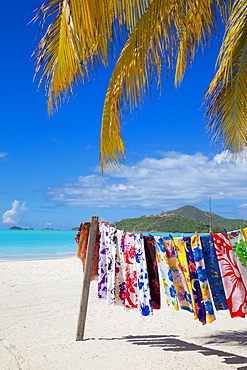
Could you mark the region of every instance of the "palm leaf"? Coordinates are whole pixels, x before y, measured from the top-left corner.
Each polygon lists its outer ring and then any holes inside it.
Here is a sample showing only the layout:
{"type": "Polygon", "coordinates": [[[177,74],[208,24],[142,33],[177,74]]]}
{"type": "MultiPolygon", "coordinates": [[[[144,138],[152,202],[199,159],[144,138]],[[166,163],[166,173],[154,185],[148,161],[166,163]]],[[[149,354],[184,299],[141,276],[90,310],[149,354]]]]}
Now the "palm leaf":
{"type": "Polygon", "coordinates": [[[226,149],[238,153],[246,148],[247,140],[247,130],[246,126],[247,114],[247,87],[246,83],[247,75],[247,1],[235,1],[232,10],[221,49],[217,61],[219,67],[217,72],[207,91],[205,98],[207,102],[206,113],[208,131],[212,134],[213,141],[221,144],[226,149]]]}
{"type": "MultiPolygon", "coordinates": [[[[113,167],[126,158],[123,140],[121,136],[121,121],[123,112],[127,107],[131,111],[142,103],[144,96],[150,92],[155,76],[159,87],[161,83],[161,69],[163,63],[168,73],[176,60],[176,68],[175,83],[177,84],[182,80],[187,64],[192,62],[197,46],[203,47],[209,40],[212,33],[215,29],[215,8],[210,0],[202,0],[198,2],[187,0],[185,5],[180,1],[154,0],[143,14],[136,27],[132,32],[117,61],[106,95],[102,119],[100,149],[100,158],[102,170],[113,167]]],[[[218,6],[223,8],[223,2],[218,0],[218,6]]]]}
{"type": "Polygon", "coordinates": [[[37,48],[34,53],[36,56],[36,67],[35,76],[41,71],[41,75],[39,85],[44,81],[48,98],[48,113],[52,112],[53,109],[57,110],[59,102],[66,100],[76,84],[87,80],[100,62],[107,66],[108,60],[108,55],[111,44],[117,43],[117,24],[124,25],[127,31],[134,27],[142,13],[149,4],[149,0],[63,0],[49,0],[39,8],[34,20],[42,17],[42,26],[50,16],[54,18],[48,27],[37,48]]]}

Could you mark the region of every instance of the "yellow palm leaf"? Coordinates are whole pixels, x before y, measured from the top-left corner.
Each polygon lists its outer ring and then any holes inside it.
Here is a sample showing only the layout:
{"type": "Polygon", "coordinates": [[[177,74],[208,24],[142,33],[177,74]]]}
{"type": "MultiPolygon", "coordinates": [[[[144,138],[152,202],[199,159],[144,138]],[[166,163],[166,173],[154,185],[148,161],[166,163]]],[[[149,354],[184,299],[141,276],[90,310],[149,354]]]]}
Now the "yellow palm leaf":
{"type": "Polygon", "coordinates": [[[207,127],[209,132],[213,135],[213,142],[220,142],[225,149],[236,152],[240,152],[246,148],[247,140],[247,87],[246,83],[247,77],[247,1],[236,1],[233,6],[231,15],[230,15],[226,32],[218,58],[218,70],[206,93],[205,98],[207,102],[206,117],[208,121],[207,127]]]}
{"type": "MultiPolygon", "coordinates": [[[[126,107],[131,110],[141,104],[145,95],[150,91],[155,75],[159,86],[161,82],[161,70],[162,64],[166,67],[168,73],[176,59],[176,70],[175,83],[177,84],[182,80],[187,64],[193,60],[197,45],[203,46],[210,39],[211,33],[215,28],[216,21],[214,8],[211,0],[202,0],[198,2],[187,0],[184,7],[184,1],[153,0],[144,13],[134,29],[122,51],[114,69],[105,100],[102,119],[100,149],[100,158],[102,170],[113,167],[125,158],[124,144],[121,135],[121,118],[126,107]]],[[[223,7],[222,2],[218,5],[223,7]]]]}

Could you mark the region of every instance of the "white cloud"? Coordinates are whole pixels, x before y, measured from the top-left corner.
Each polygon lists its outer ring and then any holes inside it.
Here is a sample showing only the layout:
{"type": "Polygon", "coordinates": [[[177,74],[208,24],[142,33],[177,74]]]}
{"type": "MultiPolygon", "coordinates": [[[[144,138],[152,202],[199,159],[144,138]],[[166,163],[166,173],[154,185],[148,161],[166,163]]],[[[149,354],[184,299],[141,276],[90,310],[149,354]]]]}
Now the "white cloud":
{"type": "Polygon", "coordinates": [[[2,216],[3,220],[3,223],[10,223],[10,224],[19,222],[19,220],[18,216],[25,211],[27,211],[26,203],[24,201],[21,205],[19,201],[15,200],[14,200],[12,204],[12,208],[4,213],[2,216]]]}
{"type": "Polygon", "coordinates": [[[4,152],[0,152],[0,159],[3,159],[8,160],[7,157],[9,154],[9,153],[4,152]]]}
{"type": "Polygon", "coordinates": [[[128,207],[135,206],[152,209],[163,209],[171,203],[175,204],[176,201],[182,204],[194,204],[203,199],[207,199],[208,195],[212,195],[214,199],[240,199],[247,200],[247,158],[243,156],[242,160],[237,162],[230,156],[225,153],[218,154],[213,158],[197,153],[193,155],[189,155],[176,152],[163,153],[163,158],[159,159],[153,158],[145,158],[132,166],[123,166],[117,171],[113,173],[108,177],[102,177],[101,174],[95,174],[88,176],[80,176],[74,181],[58,186],[48,188],[47,191],[51,200],[66,206],[101,207],[128,207]]]}

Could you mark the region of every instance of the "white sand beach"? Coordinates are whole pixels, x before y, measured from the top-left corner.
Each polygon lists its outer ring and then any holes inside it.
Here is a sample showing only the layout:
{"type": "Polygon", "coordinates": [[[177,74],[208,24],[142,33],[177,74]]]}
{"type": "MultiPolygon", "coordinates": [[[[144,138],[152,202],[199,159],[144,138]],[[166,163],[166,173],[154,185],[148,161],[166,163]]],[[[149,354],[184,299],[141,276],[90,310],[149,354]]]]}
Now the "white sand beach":
{"type": "Polygon", "coordinates": [[[231,319],[228,311],[217,313],[217,319],[214,323],[203,326],[187,312],[177,311],[165,306],[151,317],[143,319],[136,310],[125,311],[122,307],[108,307],[105,302],[97,299],[97,282],[91,282],[90,295],[84,341],[75,342],[82,285],[82,275],[81,262],[75,257],[65,259],[0,262],[0,281],[1,289],[0,312],[0,370],[30,370],[68,369],[72,370],[87,369],[189,369],[247,369],[247,319],[231,319]]]}

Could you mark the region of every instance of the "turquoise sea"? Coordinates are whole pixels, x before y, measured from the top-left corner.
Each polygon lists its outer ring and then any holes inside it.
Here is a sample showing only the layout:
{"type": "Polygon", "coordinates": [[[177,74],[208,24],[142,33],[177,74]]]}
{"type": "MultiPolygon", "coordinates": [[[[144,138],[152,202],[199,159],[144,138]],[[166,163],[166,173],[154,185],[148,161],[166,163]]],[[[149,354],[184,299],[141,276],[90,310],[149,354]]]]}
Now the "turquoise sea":
{"type": "MultiPolygon", "coordinates": [[[[74,239],[76,237],[77,231],[59,231],[37,230],[0,230],[0,260],[33,259],[48,259],[61,258],[69,256],[75,256],[77,251],[77,245],[74,239]]],[[[156,235],[169,236],[169,233],[152,233],[152,235],[156,235]]],[[[181,234],[171,234],[174,236],[181,236],[181,234]]],[[[183,234],[187,236],[192,234],[183,234]]],[[[146,235],[149,233],[144,233],[142,234],[146,235]]]]}
{"type": "Polygon", "coordinates": [[[75,255],[77,250],[77,245],[74,239],[78,231],[65,231],[31,230],[0,230],[0,260],[25,259],[47,259],[58,258],[75,255]]]}

